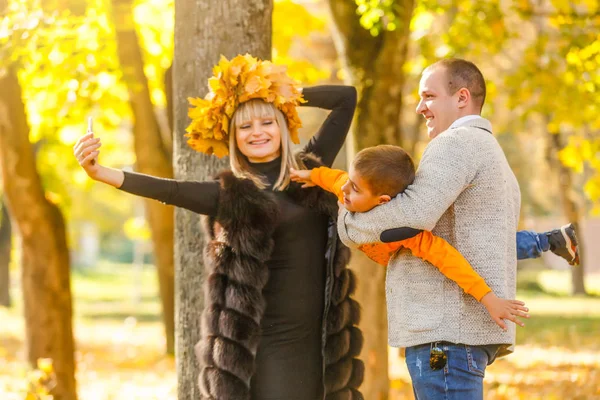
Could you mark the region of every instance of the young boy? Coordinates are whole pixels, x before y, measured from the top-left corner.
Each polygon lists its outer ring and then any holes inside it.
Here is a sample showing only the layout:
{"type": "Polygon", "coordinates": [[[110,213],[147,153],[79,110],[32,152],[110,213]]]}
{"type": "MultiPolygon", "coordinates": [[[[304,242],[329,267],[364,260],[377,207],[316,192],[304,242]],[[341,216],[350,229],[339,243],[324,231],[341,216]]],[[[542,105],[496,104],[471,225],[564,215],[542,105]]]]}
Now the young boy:
{"type": "MultiPolygon", "coordinates": [[[[378,205],[386,203],[403,191],[413,182],[415,175],[415,168],[411,157],[400,147],[388,145],[380,145],[365,149],[357,154],[350,168],[349,174],[343,171],[322,167],[309,170],[291,170],[291,179],[296,182],[304,183],[303,187],[318,185],[322,188],[335,194],[349,212],[366,212],[378,205]]],[[[386,266],[395,252],[403,248],[408,249],[416,256],[428,261],[435,266],[448,278],[454,281],[467,293],[483,304],[495,322],[503,329],[507,329],[503,319],[515,316],[529,317],[524,302],[498,298],[482,278],[459,252],[442,238],[434,236],[430,231],[423,231],[410,238],[390,243],[377,243],[360,246],[360,250],[364,252],[368,257],[382,265],[386,266]]],[[[522,322],[515,318],[519,325],[524,326],[522,322]]]]}

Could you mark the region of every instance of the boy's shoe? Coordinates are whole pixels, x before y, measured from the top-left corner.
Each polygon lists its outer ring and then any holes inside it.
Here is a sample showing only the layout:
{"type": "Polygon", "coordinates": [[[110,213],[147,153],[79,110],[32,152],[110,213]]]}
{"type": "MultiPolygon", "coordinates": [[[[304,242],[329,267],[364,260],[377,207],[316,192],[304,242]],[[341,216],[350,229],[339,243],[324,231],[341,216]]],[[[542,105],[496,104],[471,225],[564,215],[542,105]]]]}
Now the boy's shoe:
{"type": "Polygon", "coordinates": [[[568,224],[552,231],[546,233],[550,247],[550,250],[555,254],[567,260],[570,265],[578,265],[579,263],[578,242],[575,230],[572,224],[568,224]]]}

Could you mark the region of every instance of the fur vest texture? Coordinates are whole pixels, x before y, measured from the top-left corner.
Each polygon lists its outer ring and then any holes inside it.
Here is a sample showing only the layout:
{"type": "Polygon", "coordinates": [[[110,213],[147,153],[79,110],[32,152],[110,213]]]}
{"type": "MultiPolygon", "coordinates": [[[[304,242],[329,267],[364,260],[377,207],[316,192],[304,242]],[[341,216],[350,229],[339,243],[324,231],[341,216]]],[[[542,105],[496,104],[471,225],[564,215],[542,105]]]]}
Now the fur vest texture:
{"type": "MultiPolygon", "coordinates": [[[[220,173],[221,194],[218,215],[213,218],[205,218],[204,227],[210,240],[204,253],[207,276],[204,287],[205,307],[202,317],[202,336],[195,349],[200,365],[199,386],[203,400],[250,400],[250,383],[254,370],[256,353],[261,334],[260,324],[266,305],[262,293],[269,274],[267,263],[272,253],[274,242],[272,236],[277,225],[279,214],[277,203],[271,191],[258,189],[250,180],[236,178],[230,171],[220,173]]],[[[324,393],[325,400],[362,400],[363,396],[358,390],[364,376],[364,365],[357,357],[361,350],[363,342],[362,332],[356,327],[360,318],[360,306],[351,298],[356,286],[355,276],[347,267],[351,253],[337,237],[336,224],[338,206],[334,196],[318,188],[304,189],[293,183],[287,190],[297,204],[319,210],[330,217],[327,251],[327,271],[323,329],[324,393]]],[[[302,159],[309,169],[321,164],[311,155],[301,154],[302,159]]]]}

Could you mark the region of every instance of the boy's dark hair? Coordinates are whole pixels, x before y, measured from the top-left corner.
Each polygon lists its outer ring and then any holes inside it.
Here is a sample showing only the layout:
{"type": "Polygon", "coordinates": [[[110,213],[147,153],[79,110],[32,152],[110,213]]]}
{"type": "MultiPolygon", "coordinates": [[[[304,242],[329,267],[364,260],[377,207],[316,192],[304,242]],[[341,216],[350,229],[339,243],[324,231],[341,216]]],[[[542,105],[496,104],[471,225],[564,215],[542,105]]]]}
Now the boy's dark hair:
{"type": "Polygon", "coordinates": [[[371,191],[374,195],[388,195],[393,197],[402,192],[414,181],[415,175],[415,169],[413,161],[409,154],[400,147],[391,145],[379,145],[373,147],[367,148],[359,152],[355,157],[353,163],[354,168],[368,184],[371,191]]]}
{"type": "Polygon", "coordinates": [[[427,69],[433,68],[441,66],[445,68],[447,79],[447,89],[450,96],[463,87],[468,89],[475,105],[481,110],[484,104],[486,96],[486,87],[485,80],[481,72],[475,64],[467,60],[455,58],[447,58],[439,61],[428,67],[427,69]]]}

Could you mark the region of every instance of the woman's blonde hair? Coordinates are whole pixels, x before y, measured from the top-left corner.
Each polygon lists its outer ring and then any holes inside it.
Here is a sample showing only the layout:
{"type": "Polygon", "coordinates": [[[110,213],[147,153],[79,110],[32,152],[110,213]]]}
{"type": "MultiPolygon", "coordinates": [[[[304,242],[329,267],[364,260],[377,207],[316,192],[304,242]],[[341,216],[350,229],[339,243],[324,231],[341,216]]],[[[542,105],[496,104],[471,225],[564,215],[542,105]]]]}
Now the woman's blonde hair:
{"type": "Polygon", "coordinates": [[[273,190],[282,191],[288,187],[290,182],[290,168],[299,169],[305,167],[294,158],[291,138],[286,120],[282,112],[275,107],[272,103],[268,103],[261,99],[253,99],[239,105],[231,119],[229,129],[230,134],[229,141],[230,166],[234,174],[239,177],[251,179],[259,188],[263,189],[267,187],[266,183],[263,176],[252,171],[250,164],[246,156],[242,154],[237,145],[236,139],[237,127],[246,121],[256,118],[275,118],[280,130],[281,142],[280,141],[281,153],[281,167],[279,177],[273,186],[273,190]]]}

